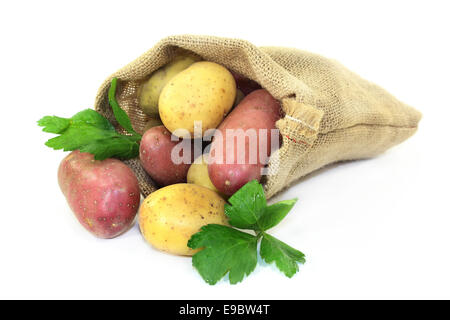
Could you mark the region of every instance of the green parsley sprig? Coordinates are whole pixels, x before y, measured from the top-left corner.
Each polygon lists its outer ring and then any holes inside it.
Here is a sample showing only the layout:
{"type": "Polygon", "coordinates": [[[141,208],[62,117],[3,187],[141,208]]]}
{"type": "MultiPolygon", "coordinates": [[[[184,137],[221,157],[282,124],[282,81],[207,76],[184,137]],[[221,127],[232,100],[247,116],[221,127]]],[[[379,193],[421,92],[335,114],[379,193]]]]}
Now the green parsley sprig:
{"type": "Polygon", "coordinates": [[[58,134],[59,136],[50,139],[44,144],[56,150],[72,151],[78,149],[82,152],[87,152],[93,154],[96,160],[101,160],[112,157],[123,159],[130,159],[138,156],[139,152],[139,142],[142,137],[133,128],[130,120],[127,114],[119,105],[115,97],[117,85],[117,78],[112,79],[110,88],[108,92],[108,99],[114,115],[117,121],[130,135],[125,135],[119,134],[108,120],[96,111],[91,109],[86,109],[76,114],[70,118],[65,118],[54,116],[45,116],[38,121],[38,125],[42,127],[44,132],[58,134]]]}
{"type": "Polygon", "coordinates": [[[254,270],[257,264],[257,246],[260,239],[261,241],[259,254],[264,261],[268,263],[275,262],[278,269],[290,278],[299,270],[298,263],[306,263],[304,254],[265,232],[276,225],[283,219],[296,203],[297,199],[282,201],[268,206],[266,200],[262,186],[255,179],[245,185],[230,198],[225,206],[225,212],[229,219],[230,225],[236,228],[214,224],[203,226],[200,231],[192,236],[188,242],[188,247],[195,249],[203,248],[193,256],[192,261],[193,265],[208,284],[214,285],[228,273],[230,283],[235,284],[240,282],[254,270]],[[253,230],[255,235],[240,231],[234,228],[253,230]]]}

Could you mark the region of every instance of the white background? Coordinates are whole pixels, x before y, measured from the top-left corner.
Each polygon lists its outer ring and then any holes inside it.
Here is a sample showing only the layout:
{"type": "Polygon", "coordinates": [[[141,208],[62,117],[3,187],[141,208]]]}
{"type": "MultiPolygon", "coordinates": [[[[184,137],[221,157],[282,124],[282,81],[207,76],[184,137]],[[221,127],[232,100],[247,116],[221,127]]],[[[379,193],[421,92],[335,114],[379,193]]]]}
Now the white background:
{"type": "Polygon", "coordinates": [[[250,299],[383,298],[450,298],[449,135],[450,85],[449,14],[448,1],[218,1],[79,1],[2,1],[0,5],[1,170],[0,243],[0,298],[250,299]],[[145,243],[136,225],[127,233],[113,240],[97,240],[80,226],[71,212],[57,184],[56,176],[57,166],[65,154],[45,148],[44,143],[51,136],[40,131],[35,122],[44,115],[70,116],[82,109],[93,106],[96,90],[106,77],[150,48],[164,36],[183,33],[204,34],[243,38],[257,45],[296,47],[336,59],[362,76],[382,86],[424,114],[418,133],[409,140],[374,159],[331,166],[306,178],[280,195],[278,199],[300,198],[295,208],[281,224],[272,230],[272,234],[306,253],[307,262],[292,279],[286,278],[273,267],[260,261],[255,272],[241,283],[233,286],[223,280],[215,286],[206,285],[192,266],[190,258],[169,255],[157,251],[145,243]]]}

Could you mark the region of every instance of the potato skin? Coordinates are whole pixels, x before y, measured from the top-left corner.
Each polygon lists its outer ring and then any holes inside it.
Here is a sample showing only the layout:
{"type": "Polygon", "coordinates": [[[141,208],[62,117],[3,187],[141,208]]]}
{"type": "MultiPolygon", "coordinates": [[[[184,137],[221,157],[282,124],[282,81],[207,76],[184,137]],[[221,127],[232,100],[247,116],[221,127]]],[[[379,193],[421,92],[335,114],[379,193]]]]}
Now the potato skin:
{"type": "Polygon", "coordinates": [[[255,179],[259,181],[261,178],[261,170],[270,154],[271,142],[270,129],[276,129],[275,123],[280,117],[280,103],[272,97],[268,91],[264,89],[260,89],[252,92],[242,100],[242,102],[229,114],[218,128],[223,136],[215,136],[211,146],[211,163],[208,164],[208,171],[210,179],[216,188],[225,195],[231,195],[248,182],[255,179]],[[245,161],[241,164],[237,162],[238,154],[237,143],[231,144],[226,144],[226,132],[235,132],[240,129],[245,130],[251,129],[255,129],[258,135],[258,141],[265,141],[267,153],[264,155],[259,155],[259,145],[257,150],[258,158],[256,163],[250,163],[250,159],[249,155],[251,145],[248,139],[245,140],[244,151],[245,149],[245,161]],[[227,164],[226,161],[227,157],[231,152],[234,157],[234,162],[227,164]],[[267,135],[262,137],[260,135],[259,129],[267,129],[267,135]],[[223,160],[220,163],[216,160],[223,160]]]}
{"type": "Polygon", "coordinates": [[[145,114],[154,117],[159,115],[158,102],[160,94],[165,85],[177,74],[187,68],[195,62],[201,60],[199,57],[192,54],[184,54],[178,56],[166,65],[155,71],[146,82],[145,82],[139,87],[138,92],[139,105],[145,114]]]}
{"type": "Polygon", "coordinates": [[[146,131],[143,136],[140,145],[140,160],[145,170],[158,185],[163,186],[178,183],[185,182],[188,170],[191,162],[176,164],[172,162],[171,157],[172,149],[181,142],[171,141],[171,133],[163,126],[156,126],[146,131]]]}
{"type": "Polygon", "coordinates": [[[232,74],[224,67],[218,64],[211,62],[204,61],[194,63],[190,67],[174,76],[162,91],[159,100],[159,111],[161,120],[168,130],[181,137],[188,138],[194,134],[194,121],[202,121],[202,135],[206,130],[216,128],[222,121],[224,117],[231,109],[235,100],[236,94],[236,85],[232,74]],[[182,133],[175,131],[178,129],[186,129],[188,133],[182,133]]]}
{"type": "Polygon", "coordinates": [[[212,190],[193,184],[174,184],[158,190],[149,195],[143,202],[139,210],[139,224],[141,232],[146,241],[158,249],[172,254],[189,256],[194,254],[199,250],[194,250],[187,247],[187,243],[191,236],[199,231],[202,226],[213,223],[216,224],[228,225],[227,218],[224,212],[225,201],[212,190]]]}
{"type": "Polygon", "coordinates": [[[87,153],[80,153],[77,149],[62,160],[58,170],[58,180],[60,187],[77,219],[86,229],[99,238],[113,238],[127,230],[133,222],[139,206],[140,198],[140,193],[137,179],[132,170],[122,162],[116,159],[94,160],[94,155],[87,153]]]}
{"type": "Polygon", "coordinates": [[[209,177],[207,164],[206,159],[206,155],[202,155],[195,159],[188,171],[187,178],[187,183],[199,185],[207,188],[216,192],[219,192],[215,186],[214,186],[209,177]]]}

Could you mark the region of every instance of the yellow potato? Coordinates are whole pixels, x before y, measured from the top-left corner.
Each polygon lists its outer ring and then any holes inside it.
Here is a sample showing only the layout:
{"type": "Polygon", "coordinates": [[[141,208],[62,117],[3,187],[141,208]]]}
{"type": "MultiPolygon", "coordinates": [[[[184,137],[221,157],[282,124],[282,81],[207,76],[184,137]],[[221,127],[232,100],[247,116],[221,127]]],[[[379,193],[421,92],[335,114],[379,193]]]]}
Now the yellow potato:
{"type": "Polygon", "coordinates": [[[206,130],[216,128],[222,121],[225,116],[231,109],[235,100],[236,94],[236,83],[231,73],[224,67],[218,64],[211,62],[203,61],[194,63],[189,67],[172,78],[162,91],[159,98],[159,111],[161,120],[167,129],[177,136],[185,138],[193,137],[194,131],[194,121],[201,121],[202,129],[199,133],[203,134],[206,130]],[[179,129],[185,129],[184,132],[175,131],[179,129]]]}
{"type": "Polygon", "coordinates": [[[198,251],[187,248],[187,243],[191,236],[199,231],[202,226],[213,223],[218,224],[227,225],[227,218],[224,212],[224,207],[225,201],[216,193],[206,188],[192,184],[183,184],[175,184],[159,189],[148,196],[143,202],[139,210],[139,224],[141,232],[146,240],[157,249],[179,255],[192,255],[198,251]]]}
{"type": "Polygon", "coordinates": [[[139,105],[145,114],[152,116],[159,116],[158,106],[158,102],[160,94],[165,85],[177,74],[187,68],[195,62],[200,61],[199,57],[192,54],[183,54],[178,56],[172,61],[163,67],[154,72],[148,80],[140,86],[138,93],[139,105]]]}
{"type": "Polygon", "coordinates": [[[188,171],[187,178],[187,182],[193,184],[199,185],[205,187],[214,191],[219,192],[210,180],[208,172],[208,168],[206,160],[206,156],[202,155],[195,159],[195,160],[191,165],[188,171]]]}

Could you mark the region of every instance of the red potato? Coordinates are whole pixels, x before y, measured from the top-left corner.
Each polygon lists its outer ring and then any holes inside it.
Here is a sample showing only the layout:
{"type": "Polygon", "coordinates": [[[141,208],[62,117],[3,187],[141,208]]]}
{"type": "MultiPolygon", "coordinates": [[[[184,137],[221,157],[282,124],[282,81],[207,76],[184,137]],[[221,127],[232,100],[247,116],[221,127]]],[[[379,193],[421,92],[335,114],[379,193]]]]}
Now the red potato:
{"type": "MultiPolygon", "coordinates": [[[[185,182],[190,165],[192,163],[193,151],[189,156],[189,160],[184,163],[174,163],[171,157],[172,149],[182,142],[180,141],[171,141],[171,133],[163,126],[156,126],[146,131],[143,136],[140,145],[140,159],[144,168],[154,181],[161,186],[166,186],[172,184],[185,182]]],[[[184,150],[181,150],[179,154],[182,158],[184,150]]]]}
{"type": "Polygon", "coordinates": [[[81,153],[77,150],[70,153],[61,163],[58,170],[58,181],[61,189],[67,200],[70,207],[79,221],[86,229],[99,238],[114,238],[130,228],[133,222],[140,203],[140,193],[137,179],[132,170],[122,162],[116,159],[94,160],[94,155],[87,153],[81,153]]]}
{"type": "MultiPolygon", "coordinates": [[[[260,180],[261,176],[261,171],[265,165],[270,154],[271,148],[271,129],[276,129],[275,123],[280,117],[280,105],[278,101],[273,98],[267,90],[261,89],[253,92],[246,96],[238,106],[228,115],[219,127],[221,135],[215,135],[210,152],[211,157],[208,166],[209,177],[216,188],[223,193],[227,195],[231,195],[248,182],[254,179],[260,180]],[[250,134],[243,135],[249,129],[254,129],[257,140],[252,142],[250,134]],[[243,143],[242,147],[238,145],[240,138],[243,143]],[[252,151],[258,157],[250,157],[252,151]],[[231,152],[233,162],[228,161],[231,152]],[[266,129],[266,132],[259,129],[266,129]]],[[[278,132],[277,139],[279,139],[278,132]]]]}

